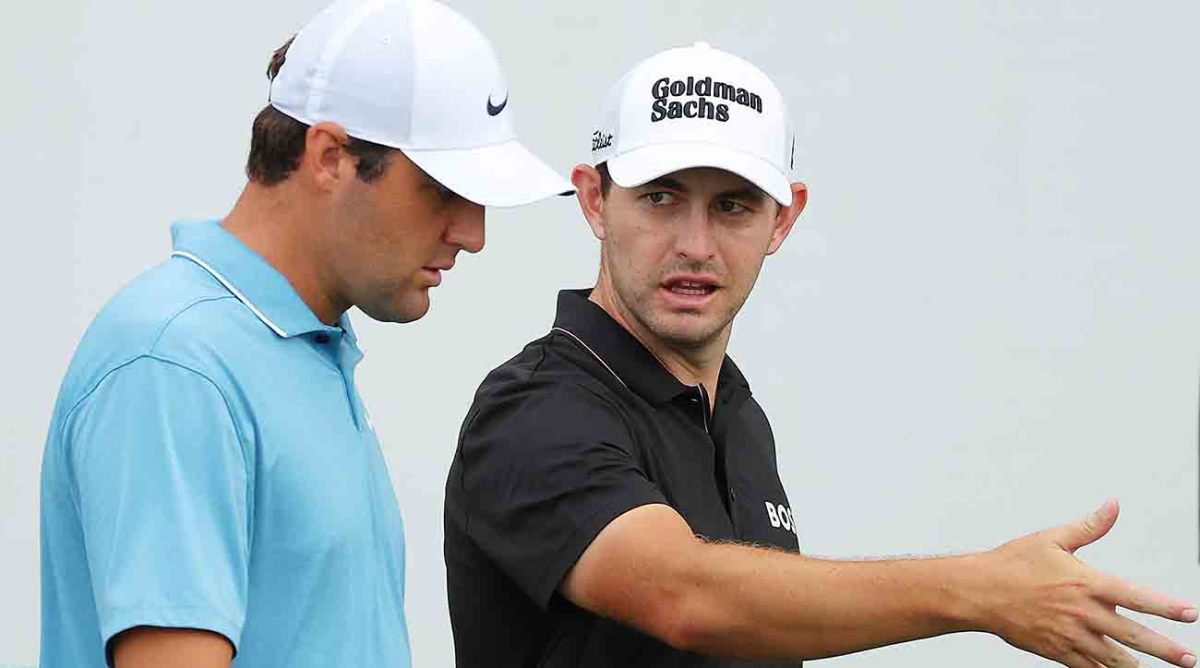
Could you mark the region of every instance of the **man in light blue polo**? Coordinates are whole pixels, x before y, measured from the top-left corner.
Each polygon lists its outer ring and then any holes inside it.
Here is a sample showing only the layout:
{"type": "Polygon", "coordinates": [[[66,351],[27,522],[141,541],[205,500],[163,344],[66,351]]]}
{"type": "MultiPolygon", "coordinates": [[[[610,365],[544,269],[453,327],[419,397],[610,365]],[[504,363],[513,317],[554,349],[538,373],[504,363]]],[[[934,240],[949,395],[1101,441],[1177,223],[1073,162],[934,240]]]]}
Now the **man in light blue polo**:
{"type": "Polygon", "coordinates": [[[483,246],[483,206],[523,205],[571,187],[516,142],[502,74],[488,41],[462,17],[434,1],[350,0],[329,6],[272,58],[270,103],[254,120],[246,190],[221,222],[175,225],[171,259],[140,276],[103,308],[81,342],[62,386],[50,428],[42,469],[42,667],[171,666],[405,667],[410,663],[404,612],[404,544],[400,514],[369,416],[355,388],[354,371],[362,356],[345,311],[355,305],[375,319],[406,323],[425,315],[430,294],[459,251],[478,252],[483,246]]]}

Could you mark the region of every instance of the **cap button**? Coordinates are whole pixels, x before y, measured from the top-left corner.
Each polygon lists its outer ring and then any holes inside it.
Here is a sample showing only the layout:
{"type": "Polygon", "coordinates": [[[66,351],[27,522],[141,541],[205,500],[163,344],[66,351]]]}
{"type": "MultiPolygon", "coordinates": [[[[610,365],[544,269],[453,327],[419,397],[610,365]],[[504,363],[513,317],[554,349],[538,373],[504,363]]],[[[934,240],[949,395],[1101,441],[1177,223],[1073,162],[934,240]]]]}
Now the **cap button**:
{"type": "Polygon", "coordinates": [[[703,48],[705,49],[710,48],[710,44],[706,42],[702,41],[694,42],[694,48],[703,48]]]}

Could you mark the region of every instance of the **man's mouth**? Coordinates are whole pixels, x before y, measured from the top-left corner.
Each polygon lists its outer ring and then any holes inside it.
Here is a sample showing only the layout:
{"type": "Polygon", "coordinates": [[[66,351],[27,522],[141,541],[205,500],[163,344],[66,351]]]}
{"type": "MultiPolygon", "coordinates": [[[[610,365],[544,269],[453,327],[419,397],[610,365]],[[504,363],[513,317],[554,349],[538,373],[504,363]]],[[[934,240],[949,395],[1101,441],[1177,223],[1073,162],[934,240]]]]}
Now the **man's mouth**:
{"type": "Polygon", "coordinates": [[[688,301],[702,301],[720,289],[719,284],[712,278],[701,276],[689,276],[687,277],[673,277],[663,282],[661,287],[672,295],[688,301]]]}
{"type": "Polygon", "coordinates": [[[423,272],[425,272],[426,276],[431,280],[432,286],[436,286],[440,284],[442,280],[442,273],[450,270],[453,266],[454,262],[452,260],[446,263],[427,266],[422,267],[423,272]]]}
{"type": "Polygon", "coordinates": [[[679,294],[697,296],[705,295],[709,294],[715,290],[715,285],[689,281],[678,281],[667,284],[668,289],[679,294]]]}

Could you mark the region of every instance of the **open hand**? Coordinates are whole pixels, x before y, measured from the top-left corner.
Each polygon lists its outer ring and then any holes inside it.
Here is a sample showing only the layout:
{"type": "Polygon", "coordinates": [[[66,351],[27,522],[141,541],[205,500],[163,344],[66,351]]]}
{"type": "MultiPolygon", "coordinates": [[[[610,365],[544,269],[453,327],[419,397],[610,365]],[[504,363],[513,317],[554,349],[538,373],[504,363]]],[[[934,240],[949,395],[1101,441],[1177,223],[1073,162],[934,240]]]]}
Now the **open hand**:
{"type": "Polygon", "coordinates": [[[1191,668],[1197,664],[1194,653],[1166,637],[1116,612],[1118,607],[1181,622],[1196,622],[1196,607],[1131,584],[1086,566],[1073,555],[1077,550],[1102,538],[1114,526],[1120,509],[1115,501],[1110,501],[1084,520],[1035,533],[1009,542],[983,556],[988,562],[984,630],[994,633],[1012,645],[1074,668],[1131,668],[1139,663],[1124,647],[1152,655],[1179,667],[1191,668]]]}

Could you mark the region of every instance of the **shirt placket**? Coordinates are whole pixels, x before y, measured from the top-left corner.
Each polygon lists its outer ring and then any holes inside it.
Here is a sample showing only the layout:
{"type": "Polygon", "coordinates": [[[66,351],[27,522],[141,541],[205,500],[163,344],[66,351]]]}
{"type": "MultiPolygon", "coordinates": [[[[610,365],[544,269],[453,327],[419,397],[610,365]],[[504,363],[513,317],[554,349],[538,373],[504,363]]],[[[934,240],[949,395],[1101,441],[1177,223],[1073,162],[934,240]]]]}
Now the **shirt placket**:
{"type": "Polygon", "coordinates": [[[366,420],[364,408],[357,394],[354,375],[357,364],[362,360],[362,354],[354,344],[340,331],[321,331],[314,336],[314,341],[319,347],[319,352],[330,360],[336,368],[343,385],[343,394],[352,418],[358,431],[363,431],[366,420]]]}
{"type": "Polygon", "coordinates": [[[691,397],[691,403],[698,404],[701,422],[713,453],[713,463],[714,483],[723,502],[724,508],[735,533],[739,530],[734,504],[736,493],[728,480],[724,449],[718,446],[713,430],[714,422],[714,415],[710,407],[710,399],[705,388],[702,384],[698,384],[688,392],[695,391],[695,396],[691,397]]]}

